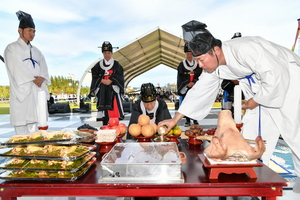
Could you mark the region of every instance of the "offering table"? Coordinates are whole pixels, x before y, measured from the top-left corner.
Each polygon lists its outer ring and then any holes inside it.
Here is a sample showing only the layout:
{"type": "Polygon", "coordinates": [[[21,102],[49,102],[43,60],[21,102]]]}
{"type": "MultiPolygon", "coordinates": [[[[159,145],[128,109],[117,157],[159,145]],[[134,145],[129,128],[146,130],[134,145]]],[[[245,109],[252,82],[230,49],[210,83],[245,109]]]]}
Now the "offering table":
{"type": "MultiPolygon", "coordinates": [[[[192,197],[229,196],[243,196],[262,197],[263,200],[275,200],[277,196],[282,196],[282,188],[287,185],[286,180],[265,165],[261,167],[254,167],[257,176],[257,180],[251,180],[247,174],[220,174],[217,181],[212,181],[208,178],[208,174],[197,154],[203,153],[205,141],[202,145],[191,145],[187,143],[186,139],[181,139],[178,145],[179,151],[186,153],[186,163],[182,165],[182,171],[184,179],[184,183],[157,184],[117,183],[99,183],[98,181],[101,174],[101,168],[100,163],[102,155],[99,153],[96,164],[80,179],[73,181],[8,181],[0,180],[0,196],[2,200],[15,200],[19,197],[39,196],[72,197],[105,197],[103,196],[112,197],[166,197],[192,197]]],[[[125,142],[136,142],[127,139],[125,142]]]]}

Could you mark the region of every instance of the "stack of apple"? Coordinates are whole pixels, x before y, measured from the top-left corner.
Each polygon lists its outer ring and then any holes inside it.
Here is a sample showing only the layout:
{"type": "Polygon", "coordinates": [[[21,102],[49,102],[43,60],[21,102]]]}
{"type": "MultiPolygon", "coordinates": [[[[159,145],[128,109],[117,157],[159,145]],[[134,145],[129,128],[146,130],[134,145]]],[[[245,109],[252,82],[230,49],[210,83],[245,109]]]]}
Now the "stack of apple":
{"type": "Polygon", "coordinates": [[[116,136],[121,136],[125,134],[127,129],[126,125],[124,123],[120,123],[118,118],[110,118],[108,124],[109,125],[105,125],[101,127],[101,130],[105,130],[109,129],[116,130],[116,136]]]}
{"type": "Polygon", "coordinates": [[[149,116],[141,114],[138,119],[138,123],[133,123],[130,125],[128,130],[131,135],[135,137],[151,137],[156,134],[157,130],[157,125],[154,123],[150,123],[150,119],[149,116]]]}
{"type": "Polygon", "coordinates": [[[174,136],[181,135],[182,131],[178,125],[176,125],[168,132],[167,136],[174,136]]]}

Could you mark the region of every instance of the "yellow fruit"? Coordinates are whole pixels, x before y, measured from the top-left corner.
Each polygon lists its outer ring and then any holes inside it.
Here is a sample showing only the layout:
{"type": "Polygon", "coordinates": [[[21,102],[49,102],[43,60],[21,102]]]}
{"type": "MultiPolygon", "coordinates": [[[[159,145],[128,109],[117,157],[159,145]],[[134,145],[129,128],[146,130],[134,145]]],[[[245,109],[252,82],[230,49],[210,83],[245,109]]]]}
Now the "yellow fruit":
{"type": "Polygon", "coordinates": [[[152,126],[150,125],[145,125],[143,126],[142,127],[141,132],[144,137],[150,137],[154,135],[154,131],[152,126]]]}
{"type": "Polygon", "coordinates": [[[141,126],[138,124],[132,124],[130,125],[128,130],[131,135],[135,137],[139,136],[141,133],[141,126]]]}
{"type": "Polygon", "coordinates": [[[145,115],[141,114],[143,115],[140,115],[138,119],[138,123],[140,126],[149,125],[150,124],[150,120],[149,116],[145,115]]]}
{"type": "Polygon", "coordinates": [[[180,129],[180,127],[176,125],[176,126],[173,127],[173,130],[178,129],[180,129]]]}
{"type": "Polygon", "coordinates": [[[166,134],[169,135],[173,135],[173,129],[172,129],[166,134]]]}
{"type": "Polygon", "coordinates": [[[177,128],[173,130],[173,134],[176,135],[180,135],[182,132],[183,131],[179,128],[177,128]]]}

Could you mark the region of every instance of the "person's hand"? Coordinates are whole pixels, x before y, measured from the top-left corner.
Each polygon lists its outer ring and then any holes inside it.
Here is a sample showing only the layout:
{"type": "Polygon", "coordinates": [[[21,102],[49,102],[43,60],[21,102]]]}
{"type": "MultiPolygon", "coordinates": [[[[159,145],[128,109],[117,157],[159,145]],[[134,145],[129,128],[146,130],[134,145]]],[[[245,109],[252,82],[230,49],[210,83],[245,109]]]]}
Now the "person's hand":
{"type": "Polygon", "coordinates": [[[34,84],[35,84],[39,87],[41,87],[42,84],[44,80],[44,78],[40,76],[34,76],[35,79],[33,80],[34,84]]]}
{"type": "Polygon", "coordinates": [[[252,109],[256,108],[259,104],[252,99],[254,98],[252,98],[247,101],[246,102],[242,108],[243,109],[252,109]]]}
{"type": "Polygon", "coordinates": [[[109,85],[113,82],[109,79],[103,79],[102,78],[101,83],[105,85],[109,85]]]}
{"type": "Polygon", "coordinates": [[[174,119],[167,119],[169,120],[165,120],[158,123],[158,128],[162,126],[167,126],[167,132],[168,132],[176,125],[177,121],[174,119]]]}
{"type": "Polygon", "coordinates": [[[193,82],[189,82],[187,85],[187,87],[191,88],[196,84],[193,82]]]}

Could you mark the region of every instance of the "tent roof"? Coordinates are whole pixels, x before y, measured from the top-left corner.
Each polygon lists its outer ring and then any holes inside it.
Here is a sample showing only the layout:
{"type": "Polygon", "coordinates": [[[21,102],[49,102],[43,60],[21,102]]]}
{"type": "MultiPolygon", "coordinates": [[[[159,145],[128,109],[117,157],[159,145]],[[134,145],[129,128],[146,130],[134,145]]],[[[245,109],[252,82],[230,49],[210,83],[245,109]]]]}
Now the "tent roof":
{"type": "MultiPolygon", "coordinates": [[[[180,62],[185,59],[185,54],[183,49],[184,45],[184,41],[183,39],[158,28],[142,37],[137,39],[131,43],[126,46],[121,48],[113,53],[112,57],[120,63],[124,70],[125,87],[127,87],[130,81],[136,77],[156,67],[161,64],[176,70],[180,62]]],[[[86,71],[85,76],[88,71],[98,63],[100,59],[94,61],[86,71]]]]}
{"type": "Polygon", "coordinates": [[[181,61],[185,59],[185,54],[183,50],[184,43],[183,39],[169,33],[158,28],[152,32],[138,39],[126,46],[113,53],[113,58],[119,62],[122,66],[124,70],[125,88],[131,80],[136,77],[161,64],[165,65],[174,69],[177,69],[178,65],[181,61]]]}

